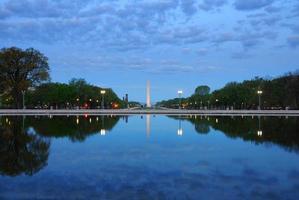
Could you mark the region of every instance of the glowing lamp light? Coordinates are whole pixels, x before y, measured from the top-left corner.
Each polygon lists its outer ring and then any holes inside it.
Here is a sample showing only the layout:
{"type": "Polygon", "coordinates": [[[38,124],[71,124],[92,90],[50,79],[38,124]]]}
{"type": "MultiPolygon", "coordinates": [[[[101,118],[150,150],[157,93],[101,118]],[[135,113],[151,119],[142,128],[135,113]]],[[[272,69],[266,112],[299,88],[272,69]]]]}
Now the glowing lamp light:
{"type": "Polygon", "coordinates": [[[106,130],[105,129],[101,129],[100,131],[100,135],[103,136],[107,135],[106,134],[106,130]]]}
{"type": "Polygon", "coordinates": [[[260,129],[257,133],[257,135],[261,137],[263,134],[263,133],[260,129]]]}
{"type": "Polygon", "coordinates": [[[261,95],[262,93],[263,95],[263,91],[259,90],[258,89],[257,94],[261,95]]]}
{"type": "Polygon", "coordinates": [[[179,130],[178,128],[177,134],[178,136],[182,136],[183,134],[183,129],[181,127],[179,130]]]}
{"type": "Polygon", "coordinates": [[[113,106],[113,108],[118,108],[120,106],[116,103],[114,103],[113,106]]]}

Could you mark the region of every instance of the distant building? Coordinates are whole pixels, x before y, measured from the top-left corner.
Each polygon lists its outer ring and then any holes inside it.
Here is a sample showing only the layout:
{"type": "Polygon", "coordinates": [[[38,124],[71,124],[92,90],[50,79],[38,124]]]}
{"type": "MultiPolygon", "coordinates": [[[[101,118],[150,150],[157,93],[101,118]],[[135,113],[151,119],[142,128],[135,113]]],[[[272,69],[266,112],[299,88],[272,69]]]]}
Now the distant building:
{"type": "Polygon", "coordinates": [[[129,108],[129,103],[128,94],[126,94],[125,97],[125,103],[127,108],[129,108]]]}

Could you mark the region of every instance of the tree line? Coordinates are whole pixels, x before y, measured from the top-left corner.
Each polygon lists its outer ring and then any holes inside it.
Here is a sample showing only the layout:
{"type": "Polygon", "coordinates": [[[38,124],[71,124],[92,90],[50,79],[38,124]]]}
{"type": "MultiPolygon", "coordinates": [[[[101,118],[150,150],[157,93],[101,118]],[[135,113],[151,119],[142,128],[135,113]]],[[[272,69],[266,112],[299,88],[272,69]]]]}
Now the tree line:
{"type": "Polygon", "coordinates": [[[198,134],[209,134],[213,130],[220,131],[229,137],[233,139],[240,138],[246,141],[251,142],[257,144],[266,144],[271,145],[275,144],[289,151],[293,151],[299,154],[299,137],[298,133],[299,129],[298,122],[299,124],[299,118],[297,117],[254,117],[232,117],[198,116],[193,116],[185,118],[172,116],[171,118],[178,120],[191,122],[194,126],[195,130],[198,134]]]}
{"type": "Polygon", "coordinates": [[[115,125],[116,125],[120,118],[119,116],[88,116],[66,117],[51,116],[50,118],[43,116],[32,118],[33,117],[26,118],[23,116],[0,116],[0,175],[5,176],[12,176],[27,175],[31,176],[43,169],[48,163],[48,158],[50,153],[51,143],[51,138],[67,138],[73,142],[83,142],[90,136],[98,134],[102,130],[107,131],[111,131],[115,125]]]}
{"type": "Polygon", "coordinates": [[[280,77],[272,79],[268,79],[257,77],[251,80],[246,80],[240,83],[236,82],[231,82],[227,84],[222,88],[214,91],[211,94],[209,86],[198,86],[194,93],[190,97],[179,99],[181,98],[176,98],[159,102],[157,105],[162,107],[177,108],[181,105],[182,108],[189,109],[257,109],[259,106],[259,94],[260,96],[262,109],[299,109],[299,72],[292,73],[289,73],[280,77]],[[257,94],[259,90],[261,93],[257,94]]]}
{"type": "Polygon", "coordinates": [[[103,88],[88,84],[84,79],[72,79],[68,84],[60,83],[54,83],[50,82],[50,76],[49,72],[50,68],[48,64],[48,58],[37,50],[31,48],[23,50],[15,47],[5,48],[0,50],[0,107],[5,108],[75,108],[98,108],[102,107],[107,108],[117,108],[124,107],[125,103],[109,88],[103,88]]]}
{"type": "Polygon", "coordinates": [[[46,83],[41,85],[37,87],[33,90],[28,91],[25,96],[26,106],[33,108],[51,108],[55,109],[64,108],[102,108],[102,107],[111,109],[123,107],[123,102],[117,96],[112,89],[103,88],[96,86],[91,85],[87,83],[84,79],[72,79],[68,84],[60,83],[46,83]],[[105,94],[102,94],[101,91],[105,91],[105,94]]]}

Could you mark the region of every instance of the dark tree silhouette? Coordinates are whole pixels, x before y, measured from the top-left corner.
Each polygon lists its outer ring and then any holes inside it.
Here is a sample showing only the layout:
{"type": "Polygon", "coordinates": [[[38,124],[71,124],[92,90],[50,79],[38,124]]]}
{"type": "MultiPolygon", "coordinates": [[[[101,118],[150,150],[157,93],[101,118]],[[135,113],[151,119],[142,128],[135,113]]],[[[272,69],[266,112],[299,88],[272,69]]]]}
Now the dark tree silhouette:
{"type": "Polygon", "coordinates": [[[28,118],[27,122],[36,132],[36,133],[45,137],[53,137],[57,138],[64,137],[70,138],[69,139],[74,142],[82,142],[88,137],[94,134],[100,133],[98,132],[103,129],[109,131],[116,125],[119,120],[119,116],[88,116],[68,117],[54,116],[50,119],[44,116],[41,116],[37,118],[28,118]]]}
{"type": "MultiPolygon", "coordinates": [[[[211,127],[222,132],[227,136],[231,138],[241,138],[245,141],[250,141],[256,144],[261,144],[265,143],[270,144],[275,144],[280,146],[287,150],[292,151],[299,153],[299,117],[291,117],[287,118],[283,117],[241,117],[215,117],[211,116],[208,121],[207,118],[198,116],[196,117],[191,117],[182,119],[190,122],[194,125],[196,132],[201,133],[209,133],[211,127]],[[262,135],[258,135],[258,131],[262,131],[262,135]]],[[[171,117],[178,120],[178,117],[171,117]]]]}
{"type": "Polygon", "coordinates": [[[0,50],[0,94],[6,94],[7,98],[11,98],[14,103],[15,108],[22,108],[22,92],[26,91],[30,87],[35,86],[45,81],[49,80],[49,72],[48,59],[41,53],[35,49],[31,48],[24,50],[14,47],[9,48],[4,48],[0,50]]]}
{"type": "Polygon", "coordinates": [[[23,174],[30,175],[30,176],[36,173],[40,170],[47,165],[47,163],[49,152],[50,141],[34,133],[30,133],[29,129],[25,129],[24,123],[22,117],[3,117],[0,119],[2,125],[0,128],[0,174],[10,176],[15,176],[23,174]]]}

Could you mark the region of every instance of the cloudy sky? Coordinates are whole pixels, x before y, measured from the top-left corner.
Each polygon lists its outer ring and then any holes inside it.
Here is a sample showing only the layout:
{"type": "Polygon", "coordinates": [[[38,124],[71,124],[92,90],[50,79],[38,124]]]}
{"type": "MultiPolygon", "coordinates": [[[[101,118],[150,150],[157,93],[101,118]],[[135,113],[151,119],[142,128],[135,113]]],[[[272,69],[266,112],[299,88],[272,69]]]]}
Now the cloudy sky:
{"type": "Polygon", "coordinates": [[[202,84],[207,84],[213,89],[220,88],[230,81],[240,81],[258,76],[267,76],[274,77],[299,68],[299,0],[0,0],[0,47],[16,46],[22,48],[34,47],[45,54],[49,59],[52,81],[67,82],[73,77],[84,78],[90,83],[101,86],[110,87],[115,90],[121,98],[127,92],[131,100],[145,101],[145,92],[146,80],[151,80],[153,101],[175,97],[177,89],[182,89],[185,96],[190,95],[196,86],[202,84]]]}

